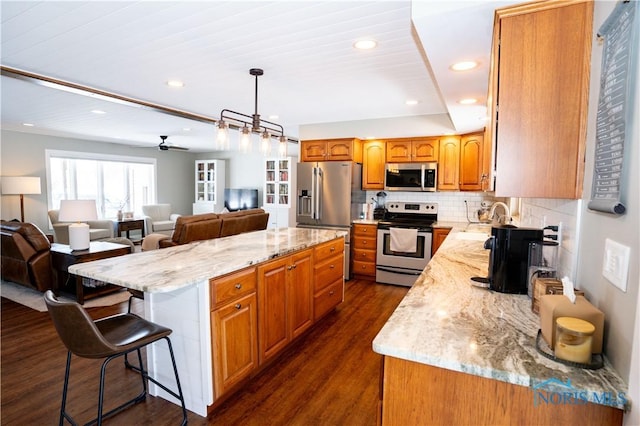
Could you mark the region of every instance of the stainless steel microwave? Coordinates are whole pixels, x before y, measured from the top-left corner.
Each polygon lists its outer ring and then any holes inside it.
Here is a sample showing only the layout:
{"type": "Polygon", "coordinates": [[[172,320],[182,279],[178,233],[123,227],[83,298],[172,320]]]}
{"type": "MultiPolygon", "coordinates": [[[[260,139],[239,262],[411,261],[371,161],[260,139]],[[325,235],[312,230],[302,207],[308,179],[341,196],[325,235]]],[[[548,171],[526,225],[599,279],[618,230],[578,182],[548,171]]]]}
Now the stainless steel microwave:
{"type": "Polygon", "coordinates": [[[385,169],[385,175],[384,186],[385,190],[392,191],[436,192],[437,184],[437,162],[431,162],[429,163],[387,163],[385,169]]]}

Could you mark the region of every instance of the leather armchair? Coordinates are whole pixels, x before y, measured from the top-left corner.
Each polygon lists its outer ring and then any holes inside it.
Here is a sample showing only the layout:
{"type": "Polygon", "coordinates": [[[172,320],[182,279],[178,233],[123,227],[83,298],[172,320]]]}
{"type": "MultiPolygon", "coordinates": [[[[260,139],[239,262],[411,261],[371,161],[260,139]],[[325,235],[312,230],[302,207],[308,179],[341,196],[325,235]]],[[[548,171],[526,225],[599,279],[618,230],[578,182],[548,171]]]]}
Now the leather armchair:
{"type": "Polygon", "coordinates": [[[1,271],[2,279],[21,284],[44,292],[52,288],[53,282],[53,273],[50,250],[51,246],[49,239],[40,229],[30,223],[2,221],[0,225],[1,243],[1,271]]]}
{"type": "Polygon", "coordinates": [[[152,205],[143,205],[142,210],[145,222],[145,234],[159,233],[171,236],[175,228],[177,218],[181,216],[179,214],[171,213],[171,204],[154,204],[152,205]]]}
{"type": "MultiPolygon", "coordinates": [[[[86,221],[90,228],[90,241],[102,240],[112,238],[114,237],[114,223],[110,220],[98,220],[94,221],[86,221]]],[[[59,210],[50,210],[48,214],[55,236],[55,242],[62,244],[69,244],[69,236],[68,227],[73,222],[59,222],[59,210]]]]}

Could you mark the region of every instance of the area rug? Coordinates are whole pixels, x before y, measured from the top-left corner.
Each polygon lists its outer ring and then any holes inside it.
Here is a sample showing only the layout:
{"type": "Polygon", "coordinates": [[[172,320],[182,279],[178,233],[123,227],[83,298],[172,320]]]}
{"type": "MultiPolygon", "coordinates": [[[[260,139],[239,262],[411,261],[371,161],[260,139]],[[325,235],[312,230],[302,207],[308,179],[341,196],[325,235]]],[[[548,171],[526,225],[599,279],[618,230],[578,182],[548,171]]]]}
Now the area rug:
{"type": "MultiPolygon", "coordinates": [[[[47,310],[42,293],[30,288],[11,282],[0,280],[0,296],[11,300],[15,302],[41,312],[46,312],[47,310]]],[[[86,300],[83,306],[88,308],[114,305],[128,300],[130,293],[126,291],[123,291],[87,300],[86,300]]],[[[74,300],[68,297],[60,296],[60,300],[74,300]]]]}

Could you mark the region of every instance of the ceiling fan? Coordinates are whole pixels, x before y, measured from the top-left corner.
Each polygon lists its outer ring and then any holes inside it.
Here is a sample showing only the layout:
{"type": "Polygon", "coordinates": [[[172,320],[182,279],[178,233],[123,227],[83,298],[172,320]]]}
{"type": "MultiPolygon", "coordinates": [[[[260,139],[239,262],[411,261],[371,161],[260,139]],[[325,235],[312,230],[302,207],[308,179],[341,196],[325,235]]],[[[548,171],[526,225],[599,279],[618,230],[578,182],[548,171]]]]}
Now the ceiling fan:
{"type": "Polygon", "coordinates": [[[189,148],[177,146],[175,145],[170,145],[166,144],[166,140],[169,136],[162,135],[161,137],[160,135],[161,141],[159,145],[158,144],[158,149],[161,151],[175,150],[182,151],[187,151],[190,149],[189,148]]]}

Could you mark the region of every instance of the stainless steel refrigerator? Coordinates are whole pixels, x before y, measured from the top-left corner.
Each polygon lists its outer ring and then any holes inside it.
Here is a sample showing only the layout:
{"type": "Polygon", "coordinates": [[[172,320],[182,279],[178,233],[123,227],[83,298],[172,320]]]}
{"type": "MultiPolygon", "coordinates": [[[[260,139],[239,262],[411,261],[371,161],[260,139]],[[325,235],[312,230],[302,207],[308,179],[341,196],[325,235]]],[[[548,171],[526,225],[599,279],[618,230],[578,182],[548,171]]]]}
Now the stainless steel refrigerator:
{"type": "Polygon", "coordinates": [[[349,260],[350,247],[350,228],[353,220],[359,218],[366,195],[365,191],[361,190],[362,172],[362,164],[345,161],[343,162],[318,162],[298,163],[297,170],[297,207],[296,218],[298,227],[331,228],[343,229],[349,233],[345,240],[345,279],[350,279],[349,260]]]}

